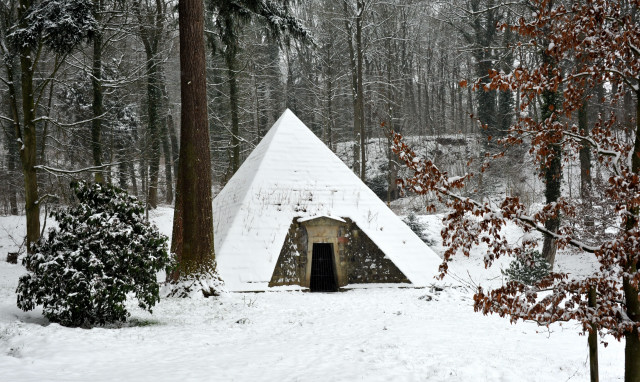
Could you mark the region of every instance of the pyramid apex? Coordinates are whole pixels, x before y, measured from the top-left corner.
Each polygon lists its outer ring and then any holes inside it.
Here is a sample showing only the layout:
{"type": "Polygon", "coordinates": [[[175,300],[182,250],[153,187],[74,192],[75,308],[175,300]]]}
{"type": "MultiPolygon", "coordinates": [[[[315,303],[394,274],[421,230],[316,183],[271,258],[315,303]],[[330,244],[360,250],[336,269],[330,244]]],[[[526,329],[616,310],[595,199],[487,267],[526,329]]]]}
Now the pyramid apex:
{"type": "Polygon", "coordinates": [[[288,108],[286,108],[284,112],[281,115],[279,119],[281,120],[284,119],[289,119],[294,118],[298,120],[300,119],[288,108]]]}

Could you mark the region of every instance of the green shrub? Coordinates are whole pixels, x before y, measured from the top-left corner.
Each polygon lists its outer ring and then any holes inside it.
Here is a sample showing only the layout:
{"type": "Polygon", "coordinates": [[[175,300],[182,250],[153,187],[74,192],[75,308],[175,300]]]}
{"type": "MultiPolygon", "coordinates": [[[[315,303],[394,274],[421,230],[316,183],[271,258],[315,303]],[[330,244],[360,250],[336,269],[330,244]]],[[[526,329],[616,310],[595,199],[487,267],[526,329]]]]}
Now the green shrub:
{"type": "Polygon", "coordinates": [[[528,251],[523,258],[517,258],[511,262],[508,269],[501,271],[509,280],[518,282],[527,285],[532,285],[541,280],[549,274],[551,270],[551,266],[538,250],[534,251],[528,251]]]}
{"type": "Polygon", "coordinates": [[[366,184],[381,200],[386,201],[387,199],[388,181],[387,176],[380,174],[366,180],[366,184]]]}
{"type": "Polygon", "coordinates": [[[422,223],[416,216],[412,211],[407,217],[403,219],[403,222],[424,242],[428,245],[435,245],[434,241],[428,237],[425,233],[426,228],[426,224],[422,223]]]}
{"type": "Polygon", "coordinates": [[[24,257],[22,262],[29,273],[20,278],[17,290],[17,306],[24,310],[31,310],[37,305],[42,305],[44,315],[51,321],[67,326],[80,326],[87,327],[125,321],[129,314],[124,306],[128,293],[133,293],[140,307],[149,311],[159,300],[159,288],[156,273],[169,265],[170,259],[167,249],[167,238],[159,233],[156,227],[150,225],[143,220],[144,209],[138,201],[125,192],[109,185],[76,183],[71,185],[79,202],[75,207],[51,213],[58,223],[58,229],[53,229],[35,245],[32,251],[24,257]]]}

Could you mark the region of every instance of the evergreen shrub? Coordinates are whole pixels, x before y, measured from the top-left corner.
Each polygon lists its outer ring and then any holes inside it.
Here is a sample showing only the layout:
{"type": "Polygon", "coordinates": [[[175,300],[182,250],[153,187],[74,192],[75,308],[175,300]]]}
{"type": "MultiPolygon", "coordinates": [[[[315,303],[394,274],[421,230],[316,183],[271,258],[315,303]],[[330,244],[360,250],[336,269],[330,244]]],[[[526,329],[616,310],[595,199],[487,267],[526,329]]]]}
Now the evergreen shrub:
{"type": "Polygon", "coordinates": [[[69,209],[54,211],[51,216],[58,221],[58,228],[52,229],[32,249],[21,261],[29,273],[20,278],[17,290],[17,306],[25,311],[34,309],[36,305],[42,305],[44,317],[65,326],[80,326],[87,327],[125,321],[129,315],[125,306],[127,294],[131,293],[138,301],[140,307],[151,312],[151,308],[159,301],[159,285],[157,279],[157,272],[169,266],[171,261],[167,249],[167,237],[160,234],[155,226],[150,225],[143,220],[144,209],[140,203],[124,191],[110,185],[97,184],[89,185],[83,182],[71,184],[79,203],[69,209]]]}
{"type": "Polygon", "coordinates": [[[502,271],[502,272],[509,280],[518,282],[527,285],[532,285],[541,280],[549,274],[551,270],[551,266],[538,250],[526,252],[524,258],[517,258],[512,261],[507,269],[502,271]]]}

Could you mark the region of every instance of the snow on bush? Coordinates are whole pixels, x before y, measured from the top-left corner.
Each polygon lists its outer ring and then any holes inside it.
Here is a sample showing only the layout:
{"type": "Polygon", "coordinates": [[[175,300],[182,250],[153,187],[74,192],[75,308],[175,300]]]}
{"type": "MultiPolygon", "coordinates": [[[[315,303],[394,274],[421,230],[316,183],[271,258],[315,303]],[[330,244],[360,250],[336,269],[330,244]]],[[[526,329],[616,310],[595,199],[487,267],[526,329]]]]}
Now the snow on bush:
{"type": "Polygon", "coordinates": [[[34,1],[30,8],[25,11],[25,22],[21,22],[21,26],[10,34],[10,38],[18,47],[27,46],[36,49],[39,42],[43,42],[49,49],[57,53],[65,54],[70,52],[84,40],[89,40],[99,30],[92,12],[93,0],[45,0],[43,1],[34,1]]]}
{"type": "Polygon", "coordinates": [[[530,251],[525,253],[524,258],[517,258],[510,263],[509,268],[503,271],[503,274],[509,278],[509,280],[518,282],[527,285],[532,285],[538,282],[551,273],[551,266],[539,251],[530,251]]]}
{"type": "Polygon", "coordinates": [[[435,245],[435,242],[431,239],[428,236],[425,232],[427,225],[419,220],[415,214],[412,211],[407,217],[402,220],[422,241],[431,246],[435,245]]]}
{"type": "Polygon", "coordinates": [[[169,265],[170,259],[167,249],[167,237],[160,234],[156,228],[143,220],[144,209],[136,199],[114,186],[97,184],[90,185],[80,182],[71,185],[79,201],[75,207],[54,212],[52,216],[58,221],[59,228],[49,230],[48,236],[40,239],[31,252],[25,256],[22,262],[29,272],[20,278],[17,290],[17,306],[25,311],[34,309],[35,305],[42,305],[44,315],[51,321],[67,326],[90,326],[125,321],[129,314],[124,305],[128,293],[133,293],[142,308],[149,311],[159,300],[159,288],[156,273],[169,265]]]}

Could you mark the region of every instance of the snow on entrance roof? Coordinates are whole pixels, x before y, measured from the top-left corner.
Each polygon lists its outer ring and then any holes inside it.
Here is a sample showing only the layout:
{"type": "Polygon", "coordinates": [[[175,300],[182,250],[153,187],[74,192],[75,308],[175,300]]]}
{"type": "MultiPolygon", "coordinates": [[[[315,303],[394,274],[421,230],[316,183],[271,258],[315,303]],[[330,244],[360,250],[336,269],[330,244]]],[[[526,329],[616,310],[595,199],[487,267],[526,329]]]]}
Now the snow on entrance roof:
{"type": "Polygon", "coordinates": [[[290,110],[286,110],[214,200],[214,236],[216,257],[219,271],[229,291],[266,290],[293,217],[312,218],[323,216],[349,218],[366,234],[405,275],[414,285],[424,285],[432,280],[442,260],[427,246],[317,137],[290,110]]]}

